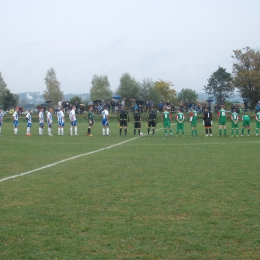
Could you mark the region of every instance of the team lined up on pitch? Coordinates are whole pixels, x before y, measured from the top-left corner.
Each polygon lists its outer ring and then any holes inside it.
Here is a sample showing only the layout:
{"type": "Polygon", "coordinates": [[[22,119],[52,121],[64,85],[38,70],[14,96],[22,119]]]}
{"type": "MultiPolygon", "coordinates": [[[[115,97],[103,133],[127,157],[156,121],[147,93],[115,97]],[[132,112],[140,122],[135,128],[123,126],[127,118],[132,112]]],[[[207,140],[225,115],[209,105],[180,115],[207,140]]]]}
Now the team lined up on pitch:
{"type": "MultiPolygon", "coordinates": [[[[147,113],[146,121],[147,133],[147,137],[155,135],[155,130],[159,117],[162,116],[164,131],[164,137],[167,137],[168,133],[173,137],[173,132],[171,127],[172,115],[168,107],[164,107],[164,111],[162,113],[158,112],[152,107],[147,113]]],[[[124,136],[127,136],[127,127],[130,120],[129,117],[129,113],[124,106],[118,114],[119,134],[121,136],[124,129],[124,136]]],[[[218,135],[220,138],[222,135],[222,129],[225,137],[227,135],[227,130],[226,126],[228,114],[223,105],[218,113],[218,122],[219,126],[218,135]]],[[[212,129],[212,121],[213,117],[211,112],[206,107],[203,117],[203,124],[205,129],[206,137],[213,136],[212,129]]],[[[237,113],[236,109],[230,114],[231,124],[231,138],[235,135],[239,137],[239,116],[237,113]]],[[[198,136],[197,125],[197,111],[192,107],[189,116],[189,121],[191,128],[191,136],[194,137],[198,136]]],[[[141,127],[142,120],[141,113],[137,110],[134,111],[132,121],[134,125],[134,135],[139,134],[137,135],[142,136],[141,127]]],[[[185,115],[179,108],[176,117],[177,128],[176,135],[178,137],[180,133],[184,138],[184,131],[185,115]]],[[[77,121],[75,112],[76,108],[74,105],[69,113],[70,127],[70,135],[78,135],[77,121]]],[[[109,113],[105,105],[102,112],[102,132],[103,136],[109,136],[109,113]]],[[[65,117],[64,112],[64,108],[62,108],[57,112],[58,130],[58,135],[64,136],[65,117]]],[[[245,130],[247,130],[247,136],[250,136],[251,125],[250,116],[246,114],[241,116],[243,127],[242,126],[241,136],[244,136],[245,130]]],[[[88,124],[87,136],[92,137],[91,130],[94,124],[94,119],[93,108],[91,105],[87,114],[88,124]]],[[[48,126],[48,135],[52,136],[53,119],[52,114],[52,108],[48,109],[46,121],[48,126]]],[[[43,135],[43,131],[45,123],[43,109],[40,109],[39,114],[39,135],[43,135]]],[[[26,135],[31,136],[32,119],[31,114],[30,108],[26,116],[27,124],[26,135]]],[[[18,112],[19,108],[17,107],[13,114],[14,134],[18,135],[18,112]]],[[[256,124],[256,136],[258,136],[260,124],[260,110],[258,110],[255,116],[256,124]]],[[[3,114],[0,108],[0,133],[1,135],[3,120],[3,114]]]]}

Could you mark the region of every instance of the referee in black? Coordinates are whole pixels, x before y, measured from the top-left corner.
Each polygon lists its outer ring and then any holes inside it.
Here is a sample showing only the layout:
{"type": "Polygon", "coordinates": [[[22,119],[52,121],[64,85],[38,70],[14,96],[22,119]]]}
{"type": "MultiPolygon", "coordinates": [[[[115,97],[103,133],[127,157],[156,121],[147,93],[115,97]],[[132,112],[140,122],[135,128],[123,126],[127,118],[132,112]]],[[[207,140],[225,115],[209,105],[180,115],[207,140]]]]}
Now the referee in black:
{"type": "Polygon", "coordinates": [[[125,136],[127,136],[127,124],[129,121],[129,115],[124,106],[123,106],[121,111],[120,111],[118,115],[118,119],[120,127],[119,133],[121,137],[122,134],[122,128],[124,127],[125,136]]]}
{"type": "Polygon", "coordinates": [[[147,137],[149,137],[150,133],[150,129],[152,126],[152,130],[153,136],[154,138],[156,124],[157,122],[157,113],[154,109],[154,107],[151,107],[151,110],[148,111],[147,116],[147,124],[148,130],[147,137]]]}
{"type": "Polygon", "coordinates": [[[211,137],[212,135],[212,114],[207,107],[206,109],[205,107],[205,110],[203,118],[203,122],[206,133],[206,137],[210,136],[209,135],[209,133],[211,137]]]}
{"type": "Polygon", "coordinates": [[[138,111],[138,109],[136,109],[134,114],[133,115],[134,131],[134,137],[136,134],[136,129],[138,130],[138,134],[140,137],[141,122],[141,115],[138,111]]]}

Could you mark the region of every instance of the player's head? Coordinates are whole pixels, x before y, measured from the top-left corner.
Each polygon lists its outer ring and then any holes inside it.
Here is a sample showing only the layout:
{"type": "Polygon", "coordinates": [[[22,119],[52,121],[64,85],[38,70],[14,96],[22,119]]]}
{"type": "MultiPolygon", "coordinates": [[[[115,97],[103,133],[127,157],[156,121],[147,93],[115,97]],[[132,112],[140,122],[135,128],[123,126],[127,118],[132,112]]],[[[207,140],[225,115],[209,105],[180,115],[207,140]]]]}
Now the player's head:
{"type": "Polygon", "coordinates": [[[65,109],[62,107],[59,109],[62,111],[65,109]]]}
{"type": "Polygon", "coordinates": [[[235,108],[232,110],[235,112],[238,110],[235,108]]]}
{"type": "Polygon", "coordinates": [[[31,113],[31,109],[28,109],[28,113],[31,113]]]}
{"type": "Polygon", "coordinates": [[[93,108],[93,106],[91,104],[89,107],[89,110],[92,110],[93,108]]]}
{"type": "Polygon", "coordinates": [[[178,112],[181,112],[181,110],[182,109],[178,108],[178,112]]]}
{"type": "Polygon", "coordinates": [[[208,108],[206,106],[205,111],[208,111],[208,108]]]}
{"type": "Polygon", "coordinates": [[[105,111],[107,108],[107,106],[105,104],[103,108],[105,111]]]}
{"type": "Polygon", "coordinates": [[[223,105],[221,105],[221,109],[224,109],[225,106],[223,105]]]}
{"type": "Polygon", "coordinates": [[[52,112],[52,108],[49,108],[49,112],[52,112]]]}
{"type": "Polygon", "coordinates": [[[17,106],[16,105],[15,111],[19,112],[17,111],[19,111],[19,107],[17,106]]]}

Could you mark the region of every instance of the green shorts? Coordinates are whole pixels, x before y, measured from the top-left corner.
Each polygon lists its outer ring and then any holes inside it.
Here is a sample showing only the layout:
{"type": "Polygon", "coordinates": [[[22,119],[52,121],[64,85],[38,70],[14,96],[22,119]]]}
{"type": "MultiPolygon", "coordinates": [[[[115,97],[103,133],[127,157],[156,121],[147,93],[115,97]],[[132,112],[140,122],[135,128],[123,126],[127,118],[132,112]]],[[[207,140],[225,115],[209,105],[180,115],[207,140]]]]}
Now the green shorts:
{"type": "Polygon", "coordinates": [[[170,128],[171,127],[170,122],[169,120],[165,121],[164,122],[164,128],[170,128]]]}
{"type": "Polygon", "coordinates": [[[184,123],[177,123],[177,130],[180,130],[184,131],[184,123]]]}
{"type": "Polygon", "coordinates": [[[219,121],[219,125],[226,125],[226,121],[219,121]]]}
{"type": "Polygon", "coordinates": [[[260,128],[260,122],[256,121],[256,128],[260,128]]]}
{"type": "Polygon", "coordinates": [[[196,123],[191,123],[191,127],[196,127],[196,123]]]}
{"type": "Polygon", "coordinates": [[[250,120],[244,120],[243,123],[243,127],[250,127],[250,120]]]}
{"type": "Polygon", "coordinates": [[[236,125],[232,120],[232,128],[235,129],[233,128],[237,129],[238,127],[238,122],[236,125]]]}

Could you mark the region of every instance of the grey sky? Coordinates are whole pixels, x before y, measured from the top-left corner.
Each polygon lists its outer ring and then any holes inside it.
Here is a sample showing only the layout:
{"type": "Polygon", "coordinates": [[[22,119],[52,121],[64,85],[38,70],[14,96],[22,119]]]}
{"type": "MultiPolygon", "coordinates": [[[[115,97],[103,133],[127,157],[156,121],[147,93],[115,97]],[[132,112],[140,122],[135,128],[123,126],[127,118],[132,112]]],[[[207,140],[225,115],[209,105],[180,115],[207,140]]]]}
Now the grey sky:
{"type": "Polygon", "coordinates": [[[259,50],[260,0],[216,0],[187,0],[171,1],[159,0],[153,1],[137,0],[88,0],[82,1],[48,0],[0,0],[1,17],[0,22],[1,39],[0,44],[0,71],[5,81],[13,93],[22,92],[42,91],[46,88],[44,80],[47,70],[53,67],[61,84],[61,90],[65,93],[78,93],[89,92],[93,75],[107,75],[113,92],[118,86],[120,77],[123,73],[128,72],[136,79],[150,78],[154,80],[163,79],[174,83],[174,87],[178,92],[183,88],[190,88],[201,92],[209,77],[219,66],[226,68],[228,72],[232,72],[232,58],[233,50],[248,46],[259,50]]]}

